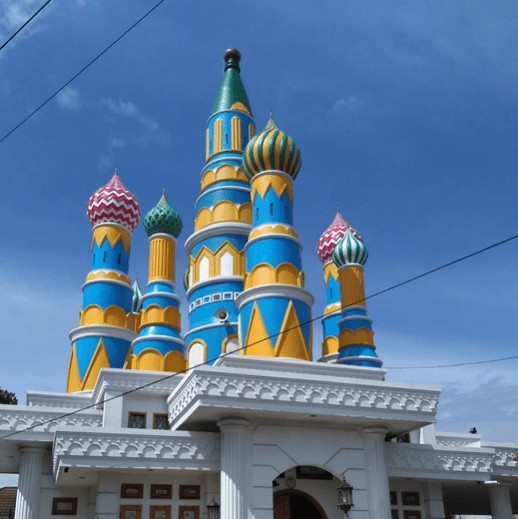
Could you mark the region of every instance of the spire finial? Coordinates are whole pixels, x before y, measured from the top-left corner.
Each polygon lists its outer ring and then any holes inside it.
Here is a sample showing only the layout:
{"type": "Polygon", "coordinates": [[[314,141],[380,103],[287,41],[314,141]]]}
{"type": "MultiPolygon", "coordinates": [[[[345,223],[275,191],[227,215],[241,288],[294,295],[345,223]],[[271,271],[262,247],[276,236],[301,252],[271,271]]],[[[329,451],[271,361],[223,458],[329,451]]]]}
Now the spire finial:
{"type": "Polygon", "coordinates": [[[234,68],[240,71],[239,63],[241,59],[241,54],[238,49],[232,48],[228,48],[224,53],[223,57],[225,61],[225,71],[230,68],[234,68]]]}
{"type": "Polygon", "coordinates": [[[114,174],[118,176],[118,165],[117,167],[116,165],[114,174]]]}
{"type": "Polygon", "coordinates": [[[272,119],[273,119],[273,111],[271,108],[270,111],[269,118],[272,119]]]}
{"type": "Polygon", "coordinates": [[[164,197],[166,194],[166,189],[165,185],[163,185],[163,189],[162,194],[164,197]]]}

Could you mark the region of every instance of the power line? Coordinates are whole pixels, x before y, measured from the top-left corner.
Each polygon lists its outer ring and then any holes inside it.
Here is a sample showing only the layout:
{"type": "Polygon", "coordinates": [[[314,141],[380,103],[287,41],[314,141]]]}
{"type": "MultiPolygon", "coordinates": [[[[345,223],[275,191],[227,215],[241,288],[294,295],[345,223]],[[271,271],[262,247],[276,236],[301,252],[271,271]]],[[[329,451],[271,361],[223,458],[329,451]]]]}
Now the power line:
{"type": "Polygon", "coordinates": [[[14,39],[32,20],[49,4],[50,4],[52,0],[47,0],[26,22],[7,39],[0,47],[0,51],[14,39]]]}
{"type": "MultiPolygon", "coordinates": [[[[329,316],[339,312],[334,312],[327,314],[323,314],[308,320],[298,325],[259,340],[232,351],[222,354],[191,367],[185,369],[181,371],[164,376],[160,378],[119,394],[89,405],[28,427],[18,431],[14,431],[4,436],[0,436],[0,440],[22,433],[58,420],[78,413],[99,405],[146,388],[154,384],[159,383],[179,375],[185,374],[194,369],[216,361],[217,359],[231,355],[264,341],[273,338],[311,323],[325,316],[329,316]]],[[[482,253],[502,245],[518,238],[517,234],[474,252],[413,277],[370,295],[349,305],[353,306],[417,280],[482,253]]],[[[510,357],[479,361],[431,366],[411,366],[387,368],[388,369],[425,369],[464,366],[504,361],[518,358],[518,356],[512,356],[510,357]]]]}
{"type": "Polygon", "coordinates": [[[140,18],[127,29],[109,45],[63,85],[28,115],[19,123],[0,139],[0,144],[4,141],[13,133],[32,117],[78,77],[84,72],[132,30],[146,18],[166,0],[160,0],[156,5],[149,10],[140,18]]]}
{"type": "Polygon", "coordinates": [[[502,358],[486,360],[460,363],[455,363],[439,365],[417,366],[391,367],[389,366],[385,369],[432,369],[436,368],[457,367],[482,364],[492,363],[510,360],[518,359],[518,355],[502,358]]]}

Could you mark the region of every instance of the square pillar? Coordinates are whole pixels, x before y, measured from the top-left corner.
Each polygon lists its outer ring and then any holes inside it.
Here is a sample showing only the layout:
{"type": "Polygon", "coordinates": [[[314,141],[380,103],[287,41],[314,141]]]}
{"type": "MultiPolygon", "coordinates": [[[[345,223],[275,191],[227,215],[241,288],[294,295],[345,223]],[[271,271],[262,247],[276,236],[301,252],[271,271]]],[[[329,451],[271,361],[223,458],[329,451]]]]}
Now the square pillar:
{"type": "Polygon", "coordinates": [[[512,517],[512,512],[510,496],[510,486],[502,483],[491,482],[486,486],[488,486],[490,497],[492,519],[508,519],[512,517]]]}

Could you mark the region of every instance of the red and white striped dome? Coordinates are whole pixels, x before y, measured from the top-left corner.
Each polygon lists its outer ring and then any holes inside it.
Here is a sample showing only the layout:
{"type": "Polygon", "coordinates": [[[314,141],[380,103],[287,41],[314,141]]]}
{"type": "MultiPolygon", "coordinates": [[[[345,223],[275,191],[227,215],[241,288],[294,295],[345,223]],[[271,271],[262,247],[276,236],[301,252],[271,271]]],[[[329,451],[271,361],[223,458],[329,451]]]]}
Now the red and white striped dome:
{"type": "Polygon", "coordinates": [[[352,233],[360,242],[362,239],[359,233],[348,224],[348,222],[344,221],[340,213],[338,211],[332,223],[326,231],[320,237],[317,247],[317,254],[324,265],[332,261],[332,253],[337,244],[344,236],[347,230],[350,229],[352,233]]]}
{"type": "Polygon", "coordinates": [[[90,198],[87,207],[87,216],[90,223],[93,227],[103,223],[114,223],[123,226],[131,232],[135,229],[139,222],[140,218],[140,210],[139,205],[135,197],[122,184],[116,170],[110,182],[96,191],[90,198]]]}

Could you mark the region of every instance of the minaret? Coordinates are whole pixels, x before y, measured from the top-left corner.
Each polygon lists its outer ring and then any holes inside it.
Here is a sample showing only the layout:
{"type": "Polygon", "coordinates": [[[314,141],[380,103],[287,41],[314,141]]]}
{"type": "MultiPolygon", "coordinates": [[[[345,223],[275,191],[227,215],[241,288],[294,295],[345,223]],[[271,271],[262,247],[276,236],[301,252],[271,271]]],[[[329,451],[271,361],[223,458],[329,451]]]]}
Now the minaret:
{"type": "Polygon", "coordinates": [[[338,323],[339,328],[338,363],[374,367],[381,367],[382,361],[377,357],[373,340],[372,320],[367,317],[363,273],[363,268],[368,256],[367,250],[361,240],[354,234],[353,230],[349,228],[332,252],[333,262],[337,265],[341,295],[341,317],[338,323]]]}
{"type": "Polygon", "coordinates": [[[93,389],[101,367],[122,368],[132,340],[136,337],[135,328],[136,324],[133,309],[133,290],[128,275],[131,235],[140,220],[140,210],[136,199],[122,184],[116,171],[110,182],[95,192],[90,199],[87,208],[87,216],[93,228],[92,255],[92,268],[83,287],[83,305],[80,314],[80,326],[70,332],[69,336],[72,343],[72,352],[68,376],[67,391],[72,392],[93,389]]]}
{"type": "Polygon", "coordinates": [[[196,202],[195,232],[187,239],[185,247],[189,260],[188,272],[185,281],[189,306],[189,329],[184,338],[188,348],[187,359],[190,366],[217,358],[220,354],[237,348],[237,312],[234,299],[243,289],[244,261],[244,249],[251,227],[250,183],[242,168],[242,157],[243,149],[255,133],[255,125],[247,96],[239,72],[240,53],[235,49],[229,49],[224,53],[225,67],[223,78],[207,124],[206,137],[206,163],[201,173],[201,193],[196,202]]]}
{"type": "Polygon", "coordinates": [[[181,327],[180,300],[175,294],[175,253],[176,241],[182,229],[182,223],[179,216],[169,203],[164,191],[158,203],[144,218],[144,225],[150,244],[148,286],[146,294],[140,297],[139,303],[140,311],[140,320],[139,335],[132,343],[132,348],[125,367],[131,369],[176,372],[184,371],[186,364],[185,358],[186,348],[180,336],[181,327]]]}
{"type": "Polygon", "coordinates": [[[320,237],[317,248],[317,253],[324,266],[324,281],[326,289],[326,306],[323,313],[322,323],[323,331],[322,354],[321,361],[332,361],[336,359],[338,352],[338,322],[341,317],[340,287],[338,279],[338,270],[332,259],[332,251],[340,240],[344,237],[346,230],[350,228],[354,235],[361,240],[361,236],[348,223],[344,221],[339,211],[337,213],[332,223],[320,237]]]}
{"type": "Polygon", "coordinates": [[[266,128],[249,142],[244,152],[243,165],[247,175],[251,178],[253,213],[253,228],[246,246],[246,260],[245,291],[235,300],[239,310],[240,322],[239,337],[243,355],[264,357],[288,357],[306,360],[312,359],[312,332],[311,317],[312,295],[304,289],[304,276],[301,263],[302,246],[293,225],[293,182],[301,166],[300,153],[294,141],[277,127],[271,117],[266,128]]]}

